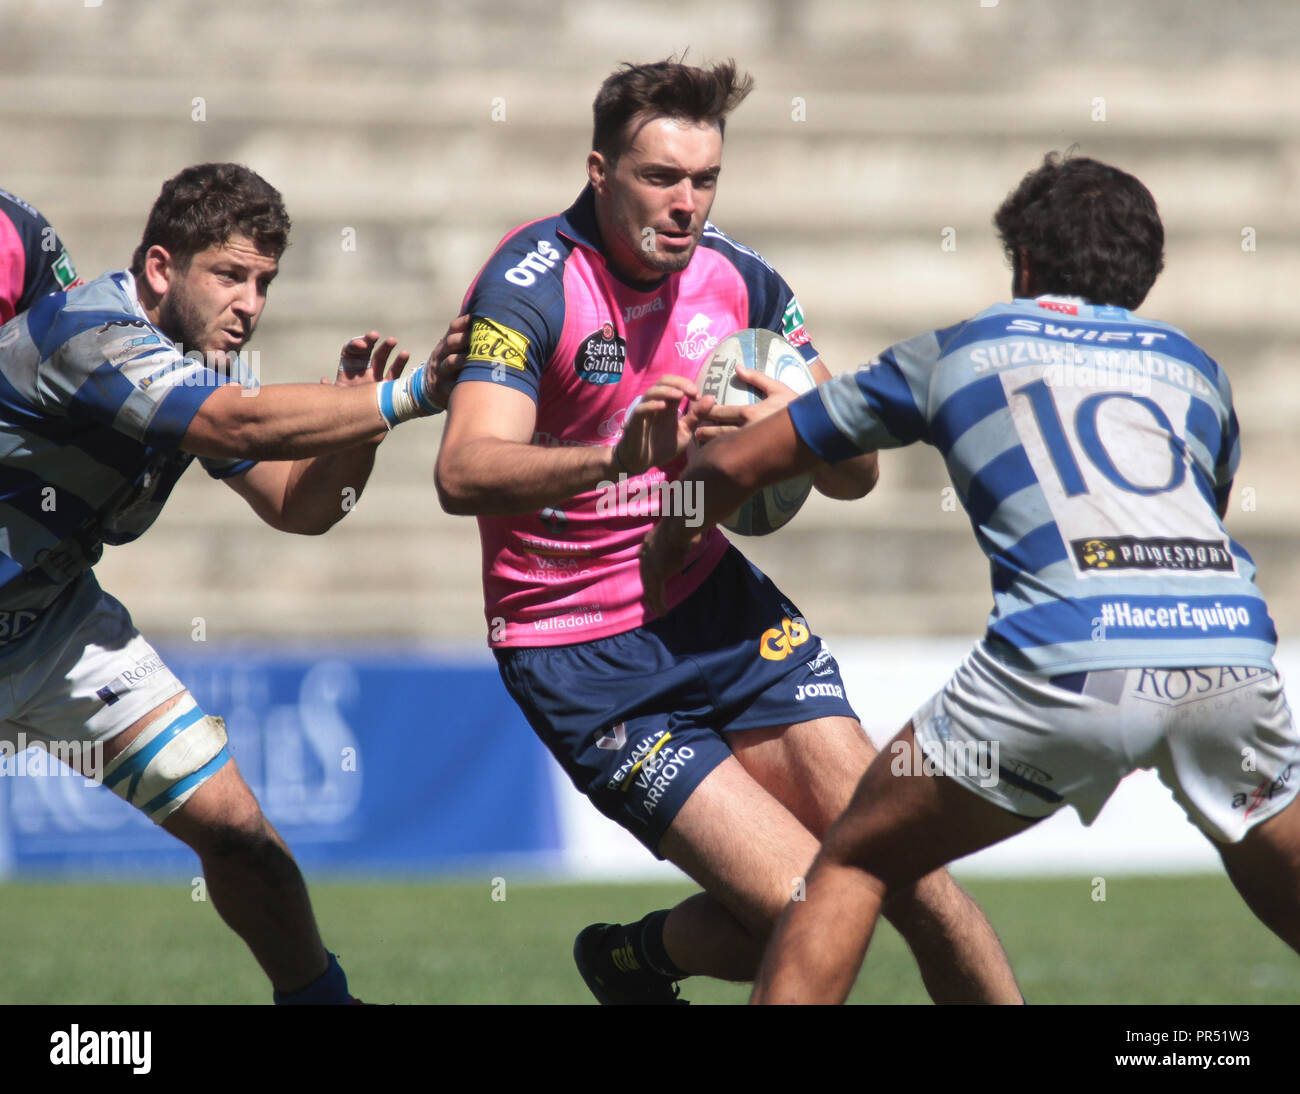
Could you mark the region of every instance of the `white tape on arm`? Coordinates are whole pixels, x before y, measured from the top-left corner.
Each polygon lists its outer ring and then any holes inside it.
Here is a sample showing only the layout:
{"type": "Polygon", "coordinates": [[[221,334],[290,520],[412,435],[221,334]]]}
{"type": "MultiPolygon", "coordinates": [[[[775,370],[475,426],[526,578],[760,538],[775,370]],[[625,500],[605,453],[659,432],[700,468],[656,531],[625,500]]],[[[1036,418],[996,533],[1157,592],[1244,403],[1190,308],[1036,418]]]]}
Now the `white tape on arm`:
{"type": "Polygon", "coordinates": [[[412,374],[392,381],[383,381],[376,385],[378,408],[381,416],[390,430],[398,424],[416,417],[430,416],[442,412],[445,408],[433,402],[434,379],[431,375],[431,362],[427,361],[412,374]]]}

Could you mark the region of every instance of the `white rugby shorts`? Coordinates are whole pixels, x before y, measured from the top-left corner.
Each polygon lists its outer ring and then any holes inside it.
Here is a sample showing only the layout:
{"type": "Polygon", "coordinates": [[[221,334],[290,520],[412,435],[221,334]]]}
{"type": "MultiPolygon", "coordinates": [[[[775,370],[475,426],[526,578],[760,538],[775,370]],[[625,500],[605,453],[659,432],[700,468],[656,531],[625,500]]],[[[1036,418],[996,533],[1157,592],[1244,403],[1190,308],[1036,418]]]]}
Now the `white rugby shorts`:
{"type": "Polygon", "coordinates": [[[1237,843],[1255,825],[1282,811],[1295,797],[1300,783],[1300,737],[1286,701],[1279,673],[1255,667],[1121,668],[1047,678],[1019,673],[993,657],[980,642],[943,689],[921,706],[912,719],[917,740],[935,770],[946,759],[945,772],[978,795],[1022,817],[1045,818],[1067,803],[1075,808],[1084,824],[1091,824],[1120,781],[1137,768],[1154,768],[1190,818],[1214,841],[1237,843]]]}
{"type": "Polygon", "coordinates": [[[95,608],[78,622],[61,641],[40,658],[0,678],[0,738],[15,748],[21,739],[30,744],[107,741],[186,688],[135,628],[126,609],[114,597],[102,592],[95,608]]]}

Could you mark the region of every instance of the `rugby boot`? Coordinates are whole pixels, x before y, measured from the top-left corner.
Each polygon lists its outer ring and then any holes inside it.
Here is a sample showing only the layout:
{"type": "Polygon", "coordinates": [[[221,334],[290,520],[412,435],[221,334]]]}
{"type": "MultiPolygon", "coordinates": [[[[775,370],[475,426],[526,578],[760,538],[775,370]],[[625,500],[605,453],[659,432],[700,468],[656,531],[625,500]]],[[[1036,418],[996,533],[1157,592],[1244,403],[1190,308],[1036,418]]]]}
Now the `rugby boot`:
{"type": "Polygon", "coordinates": [[[688,1005],[688,1001],[680,998],[677,981],[643,965],[637,960],[624,925],[602,923],[590,925],[578,934],[574,946],[574,961],[585,983],[601,1005],[688,1005]]]}

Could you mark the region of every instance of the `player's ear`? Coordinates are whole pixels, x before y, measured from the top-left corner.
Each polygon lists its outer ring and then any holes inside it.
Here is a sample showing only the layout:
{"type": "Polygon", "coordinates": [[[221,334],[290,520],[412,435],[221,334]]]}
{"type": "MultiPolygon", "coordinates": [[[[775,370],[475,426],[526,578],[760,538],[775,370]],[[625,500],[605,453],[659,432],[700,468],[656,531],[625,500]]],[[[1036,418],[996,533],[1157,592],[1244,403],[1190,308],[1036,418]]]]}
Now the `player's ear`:
{"type": "Polygon", "coordinates": [[[160,297],[165,294],[176,271],[176,265],[169,251],[160,245],[155,244],[150,247],[145,258],[143,277],[151,291],[160,297]]]}
{"type": "Polygon", "coordinates": [[[609,167],[603,154],[592,149],[587,159],[587,168],[589,180],[594,190],[603,196],[605,192],[607,175],[609,167]]]}

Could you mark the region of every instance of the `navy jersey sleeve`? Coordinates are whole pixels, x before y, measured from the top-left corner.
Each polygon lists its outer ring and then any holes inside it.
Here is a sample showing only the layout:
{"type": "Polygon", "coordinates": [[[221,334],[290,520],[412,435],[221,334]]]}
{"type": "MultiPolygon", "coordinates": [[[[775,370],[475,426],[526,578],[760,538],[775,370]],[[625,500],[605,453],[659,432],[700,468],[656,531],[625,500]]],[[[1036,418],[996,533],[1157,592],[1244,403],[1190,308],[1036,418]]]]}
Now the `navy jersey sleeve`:
{"type": "Polygon", "coordinates": [[[560,339],[564,323],[563,269],[570,245],[554,233],[555,217],[521,228],[506,239],[489,260],[470,291],[462,311],[471,315],[469,351],[458,382],[487,381],[499,383],[521,391],[538,401],[542,371],[560,339]]]}
{"type": "Polygon", "coordinates": [[[8,219],[20,244],[21,255],[14,258],[22,263],[21,290],[11,304],[14,314],[26,311],[37,300],[51,292],[64,291],[80,283],[67,249],[45,217],[21,199],[5,191],[0,191],[0,213],[8,219]]]}
{"type": "Polygon", "coordinates": [[[780,334],[799,351],[805,362],[810,363],[820,356],[811,341],[801,307],[793,291],[776,270],[757,252],[732,239],[710,223],[706,227],[700,243],[726,255],[741,276],[747,288],[749,307],[748,323],[750,327],[767,329],[780,334]]]}

